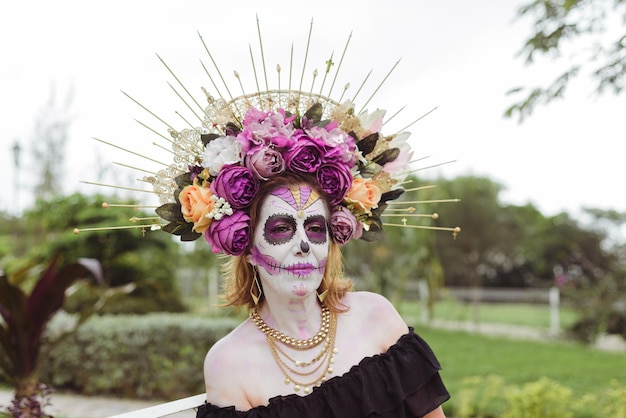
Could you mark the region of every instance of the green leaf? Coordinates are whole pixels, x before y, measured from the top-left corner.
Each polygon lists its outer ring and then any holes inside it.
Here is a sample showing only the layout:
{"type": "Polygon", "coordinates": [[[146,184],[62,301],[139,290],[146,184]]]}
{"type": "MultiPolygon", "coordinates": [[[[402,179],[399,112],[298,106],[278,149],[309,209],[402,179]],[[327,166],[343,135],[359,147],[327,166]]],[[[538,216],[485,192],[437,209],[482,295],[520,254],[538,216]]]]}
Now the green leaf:
{"type": "Polygon", "coordinates": [[[386,150],[375,157],[372,161],[373,161],[382,166],[389,162],[391,162],[395,160],[398,156],[400,152],[399,148],[392,148],[386,150]]]}
{"type": "Polygon", "coordinates": [[[157,208],[155,211],[160,217],[168,221],[173,222],[185,222],[182,213],[181,209],[181,205],[176,203],[166,203],[157,208]]]}
{"type": "Polygon", "coordinates": [[[369,224],[369,231],[364,229],[362,234],[361,239],[367,242],[372,242],[380,240],[384,237],[384,232],[381,220],[378,216],[370,216],[366,221],[367,224],[369,224]]]}
{"type": "Polygon", "coordinates": [[[304,117],[305,117],[314,123],[320,122],[323,114],[323,109],[322,104],[318,102],[313,105],[305,112],[304,117]]]}
{"type": "Polygon", "coordinates": [[[212,133],[208,133],[210,134],[201,134],[201,140],[204,146],[206,147],[207,144],[211,141],[219,137],[220,137],[220,135],[212,133]]]}
{"type": "MultiPolygon", "coordinates": [[[[394,189],[389,191],[382,194],[379,203],[379,207],[386,202],[391,200],[395,200],[399,198],[405,191],[404,189],[398,188],[399,189],[394,189]]],[[[385,207],[386,209],[386,204],[385,207]]]]}
{"type": "Polygon", "coordinates": [[[186,172],[175,177],[175,181],[179,188],[181,189],[189,185],[192,185],[193,183],[190,177],[190,173],[186,172]]]}
{"type": "Polygon", "coordinates": [[[358,141],[356,144],[358,148],[362,153],[364,155],[371,153],[374,149],[379,138],[379,133],[373,133],[358,141]]]}

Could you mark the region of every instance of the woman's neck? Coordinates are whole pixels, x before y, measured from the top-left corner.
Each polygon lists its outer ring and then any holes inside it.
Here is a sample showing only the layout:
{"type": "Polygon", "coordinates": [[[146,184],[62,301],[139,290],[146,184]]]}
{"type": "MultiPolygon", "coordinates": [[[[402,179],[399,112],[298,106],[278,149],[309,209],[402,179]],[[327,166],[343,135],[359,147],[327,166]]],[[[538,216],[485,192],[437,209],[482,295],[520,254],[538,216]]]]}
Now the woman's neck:
{"type": "Polygon", "coordinates": [[[304,298],[292,299],[285,301],[272,298],[269,294],[259,313],[267,325],[291,337],[299,339],[308,339],[312,337],[319,331],[321,324],[321,307],[314,295],[304,298]]]}

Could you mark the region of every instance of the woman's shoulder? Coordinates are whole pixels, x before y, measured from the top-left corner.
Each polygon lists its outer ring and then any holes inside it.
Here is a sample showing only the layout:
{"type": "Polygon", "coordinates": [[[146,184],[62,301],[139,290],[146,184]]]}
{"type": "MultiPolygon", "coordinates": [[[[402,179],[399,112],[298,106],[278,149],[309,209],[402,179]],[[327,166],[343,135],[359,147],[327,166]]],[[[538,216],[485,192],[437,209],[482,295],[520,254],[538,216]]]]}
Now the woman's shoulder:
{"type": "Polygon", "coordinates": [[[358,314],[359,316],[373,320],[381,320],[398,319],[400,317],[394,305],[385,297],[377,293],[366,291],[355,291],[347,293],[342,301],[354,315],[358,314]]]}
{"type": "Polygon", "coordinates": [[[386,297],[376,293],[365,291],[350,292],[344,297],[343,302],[349,309],[343,314],[346,320],[350,322],[353,329],[367,330],[367,332],[371,337],[378,336],[384,349],[394,344],[400,337],[408,332],[408,326],[395,307],[386,297]]]}
{"type": "Polygon", "coordinates": [[[262,334],[255,332],[249,332],[252,325],[248,319],[218,341],[209,349],[204,362],[204,372],[207,397],[208,401],[218,405],[247,405],[245,394],[245,378],[240,371],[254,369],[255,365],[246,362],[263,357],[256,354],[265,347],[265,340],[262,334]],[[234,399],[235,394],[242,394],[241,399],[234,399]]]}
{"type": "MultiPolygon", "coordinates": [[[[240,361],[235,354],[239,351],[244,351],[248,353],[258,348],[265,346],[265,340],[262,334],[251,331],[256,329],[248,318],[228,334],[213,344],[206,355],[205,362],[205,367],[215,365],[227,365],[229,361],[239,362],[240,361]]],[[[224,369],[222,366],[218,369],[224,369]]]]}

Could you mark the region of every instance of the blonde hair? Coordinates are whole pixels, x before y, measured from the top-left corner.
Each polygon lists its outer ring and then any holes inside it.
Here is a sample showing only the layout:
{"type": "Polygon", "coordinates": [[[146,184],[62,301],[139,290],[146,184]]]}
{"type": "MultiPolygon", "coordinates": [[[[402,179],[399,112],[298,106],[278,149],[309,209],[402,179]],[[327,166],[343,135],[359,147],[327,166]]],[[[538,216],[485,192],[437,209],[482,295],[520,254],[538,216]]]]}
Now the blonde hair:
{"type": "MultiPolygon", "coordinates": [[[[222,296],[226,306],[245,307],[249,309],[260,306],[266,301],[262,295],[256,306],[250,292],[253,285],[255,273],[254,267],[248,263],[247,257],[250,253],[252,238],[243,255],[230,257],[226,262],[223,269],[225,281],[222,296]]],[[[330,238],[329,248],[326,266],[322,281],[317,291],[321,293],[328,290],[323,303],[332,311],[337,312],[344,310],[345,306],[340,302],[344,295],[352,289],[352,281],[344,276],[342,257],[340,246],[330,238]]],[[[284,173],[284,174],[270,179],[262,184],[250,210],[251,224],[251,233],[254,234],[261,206],[267,195],[278,187],[305,184],[312,186],[327,203],[328,201],[324,193],[320,190],[314,177],[302,174],[284,173]]]]}

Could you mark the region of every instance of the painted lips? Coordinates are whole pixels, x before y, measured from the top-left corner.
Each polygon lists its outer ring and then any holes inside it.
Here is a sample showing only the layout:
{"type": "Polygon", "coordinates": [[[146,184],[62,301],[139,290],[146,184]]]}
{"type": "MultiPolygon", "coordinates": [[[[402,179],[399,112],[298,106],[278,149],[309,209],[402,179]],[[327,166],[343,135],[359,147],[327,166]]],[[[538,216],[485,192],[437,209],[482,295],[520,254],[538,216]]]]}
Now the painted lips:
{"type": "Polygon", "coordinates": [[[285,270],[292,274],[301,276],[308,275],[314,272],[316,269],[312,264],[308,263],[298,263],[287,267],[285,267],[285,270]]]}

